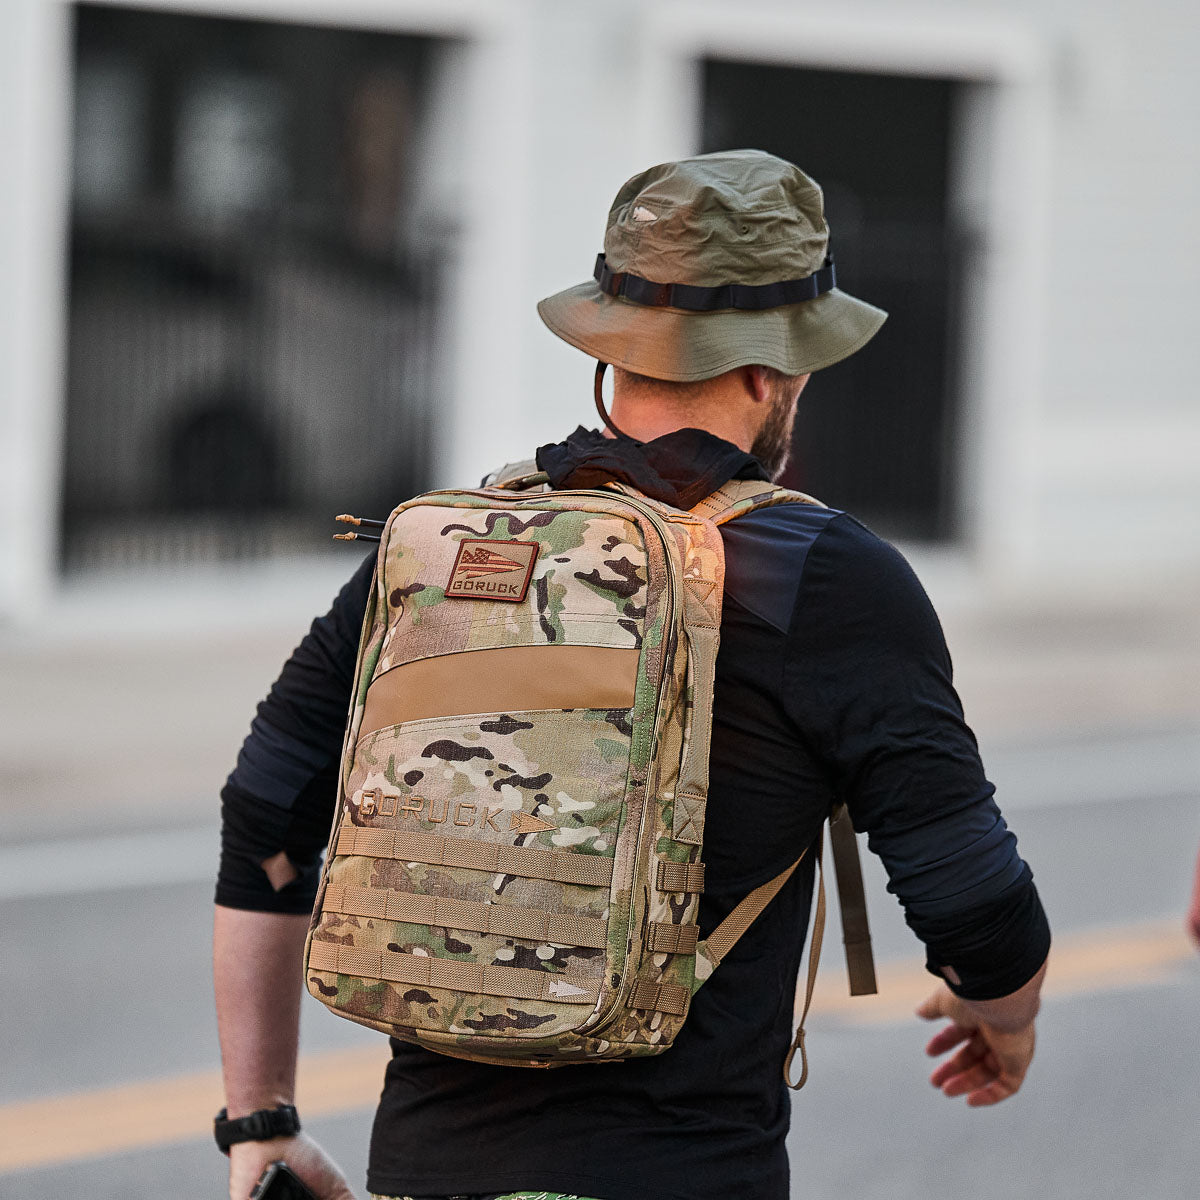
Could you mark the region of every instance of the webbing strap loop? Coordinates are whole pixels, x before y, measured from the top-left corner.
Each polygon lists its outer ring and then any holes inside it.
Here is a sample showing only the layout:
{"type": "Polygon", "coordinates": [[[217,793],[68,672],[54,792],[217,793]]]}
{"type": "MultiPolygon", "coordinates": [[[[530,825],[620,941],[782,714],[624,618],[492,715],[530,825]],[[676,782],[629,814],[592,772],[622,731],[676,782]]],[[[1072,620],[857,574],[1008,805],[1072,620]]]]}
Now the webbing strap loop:
{"type": "Polygon", "coordinates": [[[645,979],[637,979],[630,994],[629,1005],[636,1009],[655,1011],[677,1016],[685,1016],[689,996],[688,989],[680,985],[645,979]]]}
{"type": "Polygon", "coordinates": [[[700,893],[704,892],[705,874],[705,863],[683,863],[671,861],[660,861],[657,868],[656,879],[656,886],[659,891],[671,893],[700,893]]]}
{"type": "Polygon", "coordinates": [[[805,1023],[814,993],[823,938],[826,915],[826,901],[823,874],[823,828],[817,854],[818,895],[809,953],[805,998],[797,1030],[784,1062],[783,1073],[785,1083],[791,1090],[800,1090],[807,1081],[809,1071],[805,1045],[805,1023]],[[801,1078],[794,1085],[791,1081],[791,1064],[798,1049],[800,1053],[802,1065],[801,1078]]]}
{"type": "Polygon", "coordinates": [[[698,939],[698,927],[693,924],[676,924],[657,922],[648,922],[645,946],[650,953],[691,954],[695,952],[698,939]]]}

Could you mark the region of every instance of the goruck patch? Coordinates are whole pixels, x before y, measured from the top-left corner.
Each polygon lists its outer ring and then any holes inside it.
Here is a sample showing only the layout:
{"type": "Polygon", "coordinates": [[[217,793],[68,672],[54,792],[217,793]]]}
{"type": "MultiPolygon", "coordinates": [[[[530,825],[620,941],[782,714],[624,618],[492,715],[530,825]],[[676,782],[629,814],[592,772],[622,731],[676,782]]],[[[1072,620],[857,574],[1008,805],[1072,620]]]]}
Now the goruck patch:
{"type": "Polygon", "coordinates": [[[521,603],[525,598],[540,546],[535,542],[464,539],[461,543],[445,592],[446,598],[464,598],[521,603]]]}

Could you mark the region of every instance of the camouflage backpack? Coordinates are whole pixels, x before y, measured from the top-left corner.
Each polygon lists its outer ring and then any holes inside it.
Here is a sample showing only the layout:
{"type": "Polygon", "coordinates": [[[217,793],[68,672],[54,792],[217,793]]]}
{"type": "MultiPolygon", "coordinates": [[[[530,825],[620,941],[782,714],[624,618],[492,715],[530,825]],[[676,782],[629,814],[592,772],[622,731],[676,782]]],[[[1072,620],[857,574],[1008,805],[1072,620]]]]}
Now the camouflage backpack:
{"type": "MultiPolygon", "coordinates": [[[[398,506],[383,525],[374,582],[364,621],[334,822],[306,947],[305,974],[309,991],[339,1015],[440,1052],[484,1062],[544,1067],[657,1054],[668,1049],[687,1015],[691,997],[800,863],[751,893],[705,941],[698,940],[697,911],[705,870],[701,857],[724,560],[719,524],[759,506],[812,499],[760,482],[731,482],[687,513],[615,484],[597,490],[555,491],[525,464],[496,475],[490,488],[428,493],[398,506]]],[[[857,961],[852,990],[874,990],[856,857],[851,872],[839,870],[848,940],[857,961]]],[[[807,996],[811,997],[824,913],[822,886],[810,955],[807,996]]],[[[843,819],[841,842],[854,835],[843,819]]]]}

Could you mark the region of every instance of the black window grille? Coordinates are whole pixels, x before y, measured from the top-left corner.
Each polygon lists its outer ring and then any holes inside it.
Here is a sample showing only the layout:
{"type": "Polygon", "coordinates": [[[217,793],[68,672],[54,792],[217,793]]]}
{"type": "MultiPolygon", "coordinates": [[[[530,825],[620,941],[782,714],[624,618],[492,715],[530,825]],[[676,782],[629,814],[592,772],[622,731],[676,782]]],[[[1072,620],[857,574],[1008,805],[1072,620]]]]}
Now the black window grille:
{"type": "Polygon", "coordinates": [[[952,130],[959,86],[954,81],[711,60],[704,63],[703,151],[752,145],[795,162],[823,185],[840,283],[850,292],[889,311],[889,319],[875,339],[851,358],[814,376],[801,400],[791,465],[784,480],[864,519],[887,536],[936,542],[957,537],[956,441],[960,433],[958,360],[962,276],[967,247],[965,235],[955,225],[949,193],[952,130]]]}
{"type": "Polygon", "coordinates": [[[414,148],[436,43],[417,37],[83,5],[76,8],[76,110],[62,519],[64,565],[68,570],[301,553],[328,546],[335,511],[385,512],[399,500],[427,487],[441,380],[435,365],[442,285],[451,244],[452,221],[440,218],[413,234],[412,201],[419,164],[414,148]]]}

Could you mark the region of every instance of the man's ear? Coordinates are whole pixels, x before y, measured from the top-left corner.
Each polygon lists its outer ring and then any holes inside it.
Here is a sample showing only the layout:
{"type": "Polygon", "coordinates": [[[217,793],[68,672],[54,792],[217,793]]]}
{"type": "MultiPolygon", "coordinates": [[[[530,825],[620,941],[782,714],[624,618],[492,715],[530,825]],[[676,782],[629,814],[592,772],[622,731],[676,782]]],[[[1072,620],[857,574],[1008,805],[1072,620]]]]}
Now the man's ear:
{"type": "Polygon", "coordinates": [[[765,403],[772,399],[772,381],[766,368],[760,365],[751,365],[744,368],[747,393],[756,403],[765,403]]]}

